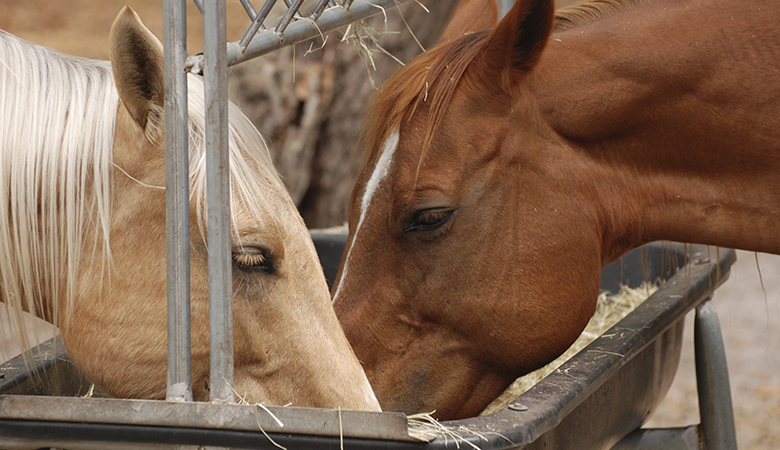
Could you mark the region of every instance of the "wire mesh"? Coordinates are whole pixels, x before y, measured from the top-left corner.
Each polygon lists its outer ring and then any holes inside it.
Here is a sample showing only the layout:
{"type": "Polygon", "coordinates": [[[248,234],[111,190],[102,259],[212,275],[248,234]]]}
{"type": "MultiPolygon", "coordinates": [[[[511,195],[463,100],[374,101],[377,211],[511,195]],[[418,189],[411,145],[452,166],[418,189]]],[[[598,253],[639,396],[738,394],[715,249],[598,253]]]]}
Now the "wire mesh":
{"type": "MultiPolygon", "coordinates": [[[[227,45],[227,64],[230,66],[296,43],[320,36],[325,33],[382,12],[386,9],[397,6],[409,0],[343,0],[338,3],[333,0],[269,0],[254,3],[250,0],[238,0],[242,6],[250,23],[240,39],[227,45]],[[271,14],[285,7],[283,14],[271,14]],[[301,13],[304,6],[311,12],[301,13]],[[259,9],[255,9],[255,4],[260,5],[259,9]]],[[[186,66],[191,73],[203,74],[203,55],[189,56],[186,66]]],[[[202,12],[202,0],[193,0],[202,12]]]]}

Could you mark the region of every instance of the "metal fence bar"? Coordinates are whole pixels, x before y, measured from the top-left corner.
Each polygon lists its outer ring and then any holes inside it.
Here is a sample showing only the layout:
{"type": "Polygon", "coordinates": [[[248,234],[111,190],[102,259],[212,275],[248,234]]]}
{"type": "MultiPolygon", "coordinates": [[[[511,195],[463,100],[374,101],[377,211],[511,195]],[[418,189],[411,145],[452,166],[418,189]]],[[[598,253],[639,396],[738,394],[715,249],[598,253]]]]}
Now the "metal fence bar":
{"type": "Polygon", "coordinates": [[[320,16],[325,9],[331,2],[330,0],[319,0],[319,1],[312,13],[310,14],[309,19],[312,20],[318,20],[320,16]]]}
{"type": "Polygon", "coordinates": [[[249,0],[240,0],[240,2],[251,20],[254,20],[256,16],[256,12],[253,6],[249,0]]]}
{"type": "Polygon", "coordinates": [[[210,384],[210,397],[212,401],[233,402],[233,332],[231,260],[230,195],[228,136],[227,68],[226,57],[226,0],[212,0],[203,4],[204,52],[204,70],[206,119],[207,208],[208,229],[209,304],[210,308],[210,355],[211,361],[210,384]]]}
{"type": "Polygon", "coordinates": [[[285,0],[289,7],[288,11],[283,17],[276,29],[274,31],[279,34],[283,33],[303,3],[303,0],[295,0],[294,4],[287,0],[285,0]]]}
{"type": "Polygon", "coordinates": [[[229,155],[228,142],[227,70],[229,66],[310,38],[371,16],[409,0],[365,0],[352,6],[324,8],[333,1],[319,0],[310,18],[301,18],[297,12],[304,0],[284,0],[291,7],[277,26],[277,31],[264,31],[263,22],[276,0],[267,0],[256,13],[249,0],[240,0],[252,22],[241,44],[226,42],[226,0],[192,0],[203,15],[204,54],[196,56],[187,56],[186,41],[186,0],[166,0],[164,4],[165,33],[166,119],[166,164],[168,240],[168,299],[169,317],[168,360],[169,368],[167,396],[169,400],[192,400],[190,334],[190,264],[187,83],[186,70],[204,75],[206,120],[207,206],[210,323],[210,353],[211,357],[210,400],[233,402],[233,326],[232,301],[229,155]]]}
{"type": "Polygon", "coordinates": [[[710,296],[708,300],[697,307],[695,316],[694,331],[695,360],[701,427],[705,448],[712,450],[736,450],[737,446],[733,411],[725,350],[717,313],[710,296]]]}
{"type": "Polygon", "coordinates": [[[511,9],[514,6],[515,0],[498,0],[499,12],[499,17],[504,17],[511,9]]]}
{"type": "Polygon", "coordinates": [[[165,97],[166,148],[167,260],[168,346],[168,367],[167,400],[192,401],[190,334],[190,246],[189,223],[189,197],[187,75],[184,65],[187,56],[186,39],[186,0],[165,0],[164,5],[164,19],[165,97]]]}
{"type": "MultiPolygon", "coordinates": [[[[347,9],[340,7],[333,7],[324,11],[316,22],[308,19],[297,20],[292,23],[280,34],[270,30],[258,32],[248,43],[245,49],[237,43],[231,43],[227,45],[227,65],[231,66],[271,52],[280,48],[316,37],[354,22],[383,12],[385,9],[395,7],[410,0],[363,0],[352,5],[347,9]]],[[[203,73],[204,59],[202,55],[195,55],[188,59],[191,72],[199,74],[203,73]]]]}
{"type": "Polygon", "coordinates": [[[267,17],[277,0],[267,0],[254,17],[251,24],[242,38],[238,43],[239,47],[244,48],[248,45],[254,35],[263,27],[262,23],[267,17]]]}

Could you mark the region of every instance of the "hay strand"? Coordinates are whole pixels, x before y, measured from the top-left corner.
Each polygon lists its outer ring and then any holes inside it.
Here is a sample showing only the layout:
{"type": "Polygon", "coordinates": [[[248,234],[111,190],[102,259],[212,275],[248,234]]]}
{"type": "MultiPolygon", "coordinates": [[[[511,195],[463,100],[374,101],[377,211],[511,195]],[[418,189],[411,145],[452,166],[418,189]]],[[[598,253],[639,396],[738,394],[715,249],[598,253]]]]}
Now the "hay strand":
{"type": "MultiPolygon", "coordinates": [[[[451,439],[458,450],[462,443],[468,446],[474,450],[482,450],[479,446],[472,442],[464,438],[469,437],[476,437],[481,441],[488,441],[487,435],[470,429],[464,426],[453,427],[442,423],[433,417],[434,411],[430,413],[425,413],[415,414],[407,416],[409,428],[409,435],[414,438],[428,442],[437,438],[443,438],[445,442],[446,447],[451,439]]],[[[489,435],[497,435],[504,439],[513,446],[515,445],[512,441],[499,433],[489,433],[489,435]]]]}

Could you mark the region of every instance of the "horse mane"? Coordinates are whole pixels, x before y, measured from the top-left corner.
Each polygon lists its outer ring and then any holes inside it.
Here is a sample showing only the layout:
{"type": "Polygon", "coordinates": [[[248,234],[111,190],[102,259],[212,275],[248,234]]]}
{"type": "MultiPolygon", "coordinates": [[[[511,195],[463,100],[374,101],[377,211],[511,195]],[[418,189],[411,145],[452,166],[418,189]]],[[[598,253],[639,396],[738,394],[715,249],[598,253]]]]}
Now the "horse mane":
{"type": "Polygon", "coordinates": [[[562,30],[586,24],[621,11],[636,5],[650,2],[651,0],[587,0],[582,2],[566,6],[561,8],[556,11],[554,27],[555,30],[562,30]]]}
{"type": "MultiPolygon", "coordinates": [[[[284,227],[268,200],[269,187],[279,192],[286,192],[283,182],[275,168],[267,144],[250,119],[233,102],[228,102],[228,114],[229,118],[228,131],[230,167],[231,199],[231,223],[235,224],[239,204],[244,214],[250,215],[261,226],[281,231],[284,227]]],[[[188,78],[189,152],[190,188],[190,196],[196,208],[196,216],[203,234],[206,229],[206,160],[205,137],[205,102],[203,78],[190,74],[188,78]]],[[[233,238],[240,238],[239,230],[233,229],[233,238]]],[[[206,237],[204,233],[203,238],[205,243],[206,237]]]]}
{"type": "MultiPolygon", "coordinates": [[[[443,117],[443,113],[467,68],[476,57],[480,49],[491,33],[488,30],[468,34],[447,44],[437,46],[419,55],[398,71],[397,75],[387,80],[371,98],[367,111],[365,124],[361,142],[366,150],[366,161],[373,159],[381,147],[382,141],[392,130],[396,129],[422,105],[428,103],[429,109],[428,123],[421,151],[420,164],[431,143],[435,132],[443,117]]],[[[652,1],[650,0],[586,0],[582,2],[558,9],[555,14],[554,29],[561,30],[589,23],[635,5],[652,1]]]]}
{"type": "MultiPolygon", "coordinates": [[[[56,320],[60,297],[74,297],[76,283],[67,283],[67,288],[62,293],[61,280],[76,280],[82,249],[82,238],[90,217],[105,236],[104,255],[111,255],[107,243],[110,203],[109,178],[118,95],[113,87],[113,76],[108,63],[66,56],[29,43],[2,31],[0,38],[0,196],[3,200],[0,210],[0,295],[21,331],[22,309],[49,320],[56,320]]],[[[27,347],[26,334],[21,341],[27,347]]]]}
{"type": "MultiPolygon", "coordinates": [[[[0,206],[0,300],[8,305],[14,331],[2,330],[0,339],[16,339],[26,348],[30,347],[22,312],[27,311],[58,325],[67,316],[75,297],[85,232],[90,226],[95,228],[96,239],[92,251],[102,251],[105,268],[110,269],[111,254],[109,239],[112,201],[111,186],[115,124],[119,99],[110,63],[65,55],[25,41],[0,30],[0,198],[4,199],[0,206]]],[[[229,141],[231,169],[231,204],[239,203],[244,213],[278,224],[264,198],[268,185],[282,186],[265,143],[249,119],[232,102],[229,107],[229,141]]],[[[197,205],[197,219],[205,229],[206,182],[205,161],[205,118],[203,81],[191,74],[188,78],[191,200],[197,205]]],[[[231,208],[234,220],[237,208],[231,208]]]]}
{"type": "Polygon", "coordinates": [[[391,130],[398,129],[403,121],[411,117],[418,108],[428,107],[429,116],[427,130],[422,148],[423,156],[432,140],[436,128],[443,117],[443,113],[467,68],[478,53],[482,45],[489,35],[489,31],[470,33],[448,45],[439,45],[419,55],[403,67],[374,93],[368,105],[364,130],[361,140],[367,152],[367,159],[372,159],[381,147],[381,141],[391,130]]]}

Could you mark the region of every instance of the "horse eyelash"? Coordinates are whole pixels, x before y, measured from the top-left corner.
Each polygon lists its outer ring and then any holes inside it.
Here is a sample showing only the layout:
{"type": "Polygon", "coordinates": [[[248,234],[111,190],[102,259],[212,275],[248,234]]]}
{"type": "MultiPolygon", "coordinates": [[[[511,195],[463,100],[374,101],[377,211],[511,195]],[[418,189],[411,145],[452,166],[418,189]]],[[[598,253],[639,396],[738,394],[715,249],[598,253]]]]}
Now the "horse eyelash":
{"type": "Polygon", "coordinates": [[[277,264],[272,256],[268,256],[266,251],[261,250],[256,253],[236,252],[232,252],[232,259],[235,266],[240,270],[251,272],[262,271],[272,275],[277,272],[277,264]]]}

